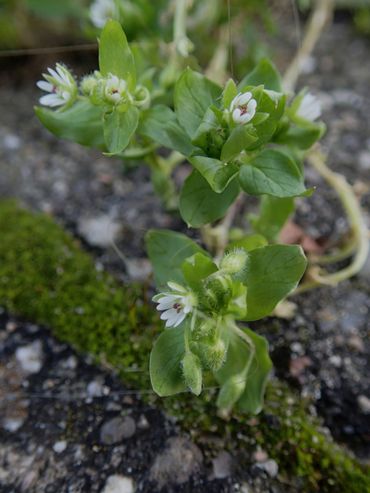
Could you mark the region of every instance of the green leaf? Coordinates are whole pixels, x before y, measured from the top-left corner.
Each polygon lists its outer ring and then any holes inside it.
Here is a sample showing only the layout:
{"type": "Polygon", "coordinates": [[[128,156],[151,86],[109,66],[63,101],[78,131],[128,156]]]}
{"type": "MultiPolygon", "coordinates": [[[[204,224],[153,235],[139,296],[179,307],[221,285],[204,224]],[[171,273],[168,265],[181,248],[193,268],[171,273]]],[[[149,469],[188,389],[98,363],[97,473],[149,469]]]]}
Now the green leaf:
{"type": "Polygon", "coordinates": [[[119,77],[119,78],[127,81],[130,91],[136,86],[136,71],[134,58],[130,49],[124,32],[119,22],[112,20],[108,20],[103,29],[101,34],[99,46],[99,63],[100,71],[103,76],[106,76],[110,73],[119,77]]]}
{"type": "Polygon", "coordinates": [[[261,234],[271,242],[277,241],[278,236],[282,228],[291,214],[294,212],[294,198],[289,197],[287,198],[280,198],[264,195],[261,200],[259,215],[249,217],[254,230],[261,234]]]}
{"type": "Polygon", "coordinates": [[[202,253],[206,255],[208,254],[193,241],[183,234],[167,230],[150,230],[146,235],[146,243],[148,254],[153,266],[155,281],[158,287],[162,287],[166,285],[168,281],[172,281],[180,283],[184,283],[184,277],[181,268],[182,264],[186,258],[191,256],[196,253],[202,253]]]}
{"type": "Polygon", "coordinates": [[[256,141],[257,141],[257,137],[254,130],[252,126],[246,125],[239,125],[233,129],[229,137],[225,143],[222,148],[221,155],[221,161],[227,162],[239,155],[242,151],[248,147],[256,141]]]}
{"type": "Polygon", "coordinates": [[[208,157],[217,158],[220,156],[221,149],[225,138],[224,136],[225,130],[221,125],[218,117],[215,112],[215,108],[211,106],[207,109],[201,122],[192,140],[192,144],[201,148],[208,157]]]}
{"type": "Polygon", "coordinates": [[[299,149],[306,150],[310,148],[316,142],[322,137],[325,132],[326,128],[325,124],[322,123],[318,124],[307,124],[304,126],[289,126],[285,132],[280,133],[274,138],[274,142],[281,144],[299,148],[299,149]]]}
{"type": "Polygon", "coordinates": [[[122,152],[128,145],[137,127],[139,119],[139,111],[135,106],[131,106],[125,111],[120,111],[119,108],[114,108],[113,111],[105,113],[103,121],[105,142],[110,154],[116,154],[122,152]]]}
{"type": "Polygon", "coordinates": [[[194,167],[200,172],[202,176],[206,179],[213,190],[218,193],[222,192],[227,186],[238,172],[239,168],[236,164],[232,163],[225,164],[219,160],[203,156],[193,156],[188,159],[194,167]]]}
{"type": "Polygon", "coordinates": [[[152,108],[146,112],[140,125],[139,132],[155,141],[159,144],[166,147],[177,151],[186,156],[188,156],[192,153],[194,149],[185,131],[178,122],[175,114],[171,109],[163,105],[159,105],[152,108]]]}
{"type": "Polygon", "coordinates": [[[277,197],[293,197],[302,195],[307,192],[301,171],[293,159],[285,153],[279,150],[268,149],[263,151],[241,167],[239,175],[240,183],[243,190],[252,195],[261,195],[265,194],[277,197]]]}
{"type": "Polygon", "coordinates": [[[191,139],[194,137],[207,109],[221,94],[221,88],[217,85],[199,73],[193,71],[188,67],[182,74],[178,80],[175,87],[174,97],[175,109],[177,117],[181,125],[187,132],[191,139]]]}
{"type": "Polygon", "coordinates": [[[77,101],[72,107],[62,111],[56,111],[41,107],[35,107],[35,111],[36,115],[43,125],[51,132],[58,137],[76,142],[82,145],[99,148],[105,148],[102,121],[102,108],[91,105],[87,100],[77,101]]]}
{"type": "Polygon", "coordinates": [[[284,95],[270,91],[262,91],[257,108],[258,112],[252,122],[255,127],[255,130],[258,138],[249,148],[249,150],[257,149],[263,145],[270,142],[278,127],[284,112],[286,99],[284,95]],[[267,119],[264,114],[268,115],[267,119]],[[262,117],[258,116],[262,114],[262,117]]]}
{"type": "Polygon", "coordinates": [[[251,350],[249,345],[240,337],[235,332],[231,331],[226,360],[224,364],[219,371],[215,373],[216,380],[224,387],[230,382],[238,385],[238,393],[236,402],[236,406],[243,411],[248,413],[257,414],[262,410],[265,391],[266,386],[272,366],[268,351],[268,344],[266,339],[247,328],[242,329],[254,345],[255,353],[251,362],[247,375],[243,375],[243,371],[251,356],[251,350]]]}
{"type": "Polygon", "coordinates": [[[237,180],[232,180],[222,193],[216,193],[211,189],[209,184],[198,171],[194,170],[186,180],[180,194],[180,214],[187,225],[196,228],[205,224],[213,222],[223,217],[231,204],[233,203],[239,192],[239,185],[237,180]]]}
{"type": "Polygon", "coordinates": [[[186,390],[186,385],[184,380],[181,366],[181,362],[185,355],[184,338],[184,327],[180,327],[168,329],[162,332],[154,344],[151,353],[149,366],[151,383],[154,391],[161,397],[171,395],[182,392],[186,390]]]}
{"type": "Polygon", "coordinates": [[[307,262],[302,249],[296,245],[270,245],[253,250],[249,252],[246,267],[241,279],[243,283],[247,286],[247,316],[246,320],[257,320],[270,314],[276,305],[290,293],[298,284],[305,271],[307,262]]]}
{"type": "Polygon", "coordinates": [[[223,107],[228,109],[230,106],[233,99],[237,96],[238,92],[238,90],[235,83],[232,79],[229,79],[226,84],[222,94],[222,97],[223,107]]]}
{"type": "Polygon", "coordinates": [[[242,238],[232,241],[227,247],[227,251],[229,251],[238,248],[242,248],[248,252],[257,248],[259,248],[267,245],[267,241],[265,237],[260,234],[251,234],[253,235],[248,235],[242,238]]]}
{"type": "Polygon", "coordinates": [[[266,58],[262,58],[259,62],[253,71],[245,77],[241,81],[238,86],[242,91],[245,86],[257,86],[263,84],[266,89],[272,90],[277,92],[281,92],[282,88],[280,75],[277,69],[273,63],[266,58]]]}
{"type": "Polygon", "coordinates": [[[199,288],[199,286],[202,280],[218,270],[216,265],[210,257],[201,253],[197,253],[192,256],[188,258],[183,262],[182,267],[182,271],[185,279],[187,283],[191,288],[195,289],[199,288]]]}

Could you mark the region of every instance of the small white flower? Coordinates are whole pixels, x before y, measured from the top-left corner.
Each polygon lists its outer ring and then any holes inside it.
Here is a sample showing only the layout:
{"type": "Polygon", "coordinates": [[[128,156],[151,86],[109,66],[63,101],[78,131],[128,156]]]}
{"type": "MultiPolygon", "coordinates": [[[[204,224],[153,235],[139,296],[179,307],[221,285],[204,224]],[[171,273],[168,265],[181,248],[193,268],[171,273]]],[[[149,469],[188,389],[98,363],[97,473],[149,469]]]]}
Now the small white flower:
{"type": "Polygon", "coordinates": [[[254,116],[256,112],[257,103],[255,99],[253,99],[251,92],[246,92],[244,93],[239,93],[231,102],[229,111],[232,115],[232,118],[234,122],[242,125],[248,123],[254,116]]]}
{"type": "Polygon", "coordinates": [[[43,74],[44,80],[37,81],[37,86],[44,91],[50,93],[41,97],[39,100],[40,104],[51,107],[62,106],[73,103],[77,95],[77,85],[74,78],[67,68],[57,62],[56,69],[48,68],[49,74],[43,74]]]}
{"type": "Polygon", "coordinates": [[[123,79],[118,78],[117,76],[109,73],[107,78],[104,82],[104,93],[106,100],[110,102],[115,104],[122,103],[127,101],[131,101],[131,96],[128,91],[127,82],[123,79]]]}
{"type": "Polygon", "coordinates": [[[310,93],[306,93],[302,98],[299,103],[298,108],[296,112],[296,115],[304,119],[312,122],[321,116],[321,106],[319,101],[317,97],[316,97],[310,93]]]}
{"type": "Polygon", "coordinates": [[[91,4],[89,13],[90,19],[94,26],[98,28],[103,28],[105,24],[108,19],[116,17],[116,5],[114,0],[96,0],[91,4]]]}
{"type": "Polygon", "coordinates": [[[168,285],[172,292],[167,292],[161,293],[153,297],[153,301],[158,302],[157,311],[163,311],[160,318],[166,321],[166,327],[176,327],[181,324],[186,317],[193,309],[196,303],[193,293],[177,283],[171,282],[167,282],[168,285]]]}

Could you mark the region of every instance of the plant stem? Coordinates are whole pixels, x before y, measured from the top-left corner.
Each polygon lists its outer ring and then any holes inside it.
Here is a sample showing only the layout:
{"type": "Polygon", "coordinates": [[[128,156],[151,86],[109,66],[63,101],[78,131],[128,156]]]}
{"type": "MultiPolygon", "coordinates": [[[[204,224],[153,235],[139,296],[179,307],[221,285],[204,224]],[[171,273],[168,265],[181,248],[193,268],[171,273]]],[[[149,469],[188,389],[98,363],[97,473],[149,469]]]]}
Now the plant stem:
{"type": "Polygon", "coordinates": [[[221,258],[225,250],[229,240],[229,231],[240,208],[244,201],[244,196],[241,192],[229,209],[227,213],[221,222],[216,227],[206,226],[201,228],[202,239],[209,249],[214,251],[216,260],[221,258]]]}
{"type": "Polygon", "coordinates": [[[176,0],[176,5],[174,17],[174,33],[173,38],[176,51],[178,53],[183,57],[187,57],[192,48],[192,43],[188,38],[186,34],[187,8],[188,10],[188,0],[176,0]]]}
{"type": "Polygon", "coordinates": [[[286,92],[293,92],[302,69],[303,64],[311,54],[326,25],[331,19],[334,7],[334,0],[316,0],[314,9],[308,22],[303,40],[301,45],[291,63],[285,73],[283,80],[283,85],[286,92]]]}
{"type": "Polygon", "coordinates": [[[319,273],[315,272],[311,269],[308,273],[311,279],[300,286],[293,294],[297,294],[322,285],[336,285],[340,282],[353,276],[360,272],[366,262],[369,251],[369,245],[368,230],[364,220],[360,204],[351,186],[343,176],[330,170],[326,165],[324,156],[320,151],[316,149],[309,154],[308,159],[310,163],[320,174],[337,192],[347,216],[350,225],[352,230],[353,243],[356,247],[355,253],[351,263],[345,268],[334,273],[329,274],[324,271],[319,273]]]}

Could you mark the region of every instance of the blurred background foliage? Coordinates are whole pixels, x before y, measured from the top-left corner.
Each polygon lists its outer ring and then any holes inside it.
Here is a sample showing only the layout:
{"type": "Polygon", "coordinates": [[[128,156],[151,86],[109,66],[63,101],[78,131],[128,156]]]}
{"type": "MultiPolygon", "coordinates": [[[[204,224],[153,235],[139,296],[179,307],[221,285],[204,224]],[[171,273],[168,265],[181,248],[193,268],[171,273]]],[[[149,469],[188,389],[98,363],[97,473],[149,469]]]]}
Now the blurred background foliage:
{"type": "MultiPolygon", "coordinates": [[[[164,42],[171,42],[173,21],[176,0],[106,0],[0,0],[0,53],[20,49],[33,49],[84,44],[94,45],[101,29],[94,24],[91,13],[94,3],[103,2],[113,2],[116,7],[116,17],[121,23],[130,41],[138,41],[145,49],[154,64],[164,66],[166,62],[157,46],[164,42]]],[[[231,31],[233,40],[239,40],[233,46],[233,57],[235,64],[236,77],[250,68],[263,56],[273,56],[273,44],[269,38],[284,29],[291,18],[293,26],[297,15],[306,18],[315,0],[229,0],[188,0],[189,15],[188,20],[188,35],[195,47],[194,57],[189,56],[189,65],[196,65],[196,59],[203,67],[222,53],[215,53],[215,46],[227,48],[231,31]]],[[[335,0],[337,10],[351,16],[355,27],[363,34],[370,35],[370,0],[335,0]]],[[[291,37],[296,34],[283,32],[291,37]]]]}

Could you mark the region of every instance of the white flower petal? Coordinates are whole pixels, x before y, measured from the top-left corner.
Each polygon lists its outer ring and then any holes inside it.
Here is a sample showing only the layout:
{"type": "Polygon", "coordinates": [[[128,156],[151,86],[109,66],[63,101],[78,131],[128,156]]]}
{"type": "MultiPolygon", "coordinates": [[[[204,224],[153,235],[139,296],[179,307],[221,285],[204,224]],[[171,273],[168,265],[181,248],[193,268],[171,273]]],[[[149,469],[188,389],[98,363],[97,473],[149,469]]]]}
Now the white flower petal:
{"type": "Polygon", "coordinates": [[[254,116],[257,107],[257,103],[255,99],[251,99],[248,104],[248,112],[252,114],[254,116]]]}
{"type": "Polygon", "coordinates": [[[182,312],[183,313],[179,313],[176,321],[173,326],[174,327],[176,327],[182,323],[186,316],[186,314],[182,312]]]}
{"type": "Polygon", "coordinates": [[[251,99],[252,97],[252,93],[250,92],[245,92],[239,96],[238,102],[238,106],[242,106],[247,104],[251,99]]]}
{"type": "Polygon", "coordinates": [[[60,106],[65,104],[65,101],[55,94],[49,94],[42,96],[39,100],[40,104],[47,106],[53,107],[60,106]]]}
{"type": "Polygon", "coordinates": [[[160,318],[163,320],[167,320],[178,314],[177,310],[173,308],[170,309],[165,311],[161,314],[160,318]]]}
{"type": "Polygon", "coordinates": [[[42,90],[48,92],[52,92],[54,88],[54,86],[50,83],[46,81],[42,80],[41,80],[36,83],[37,87],[38,87],[42,90]]]}

